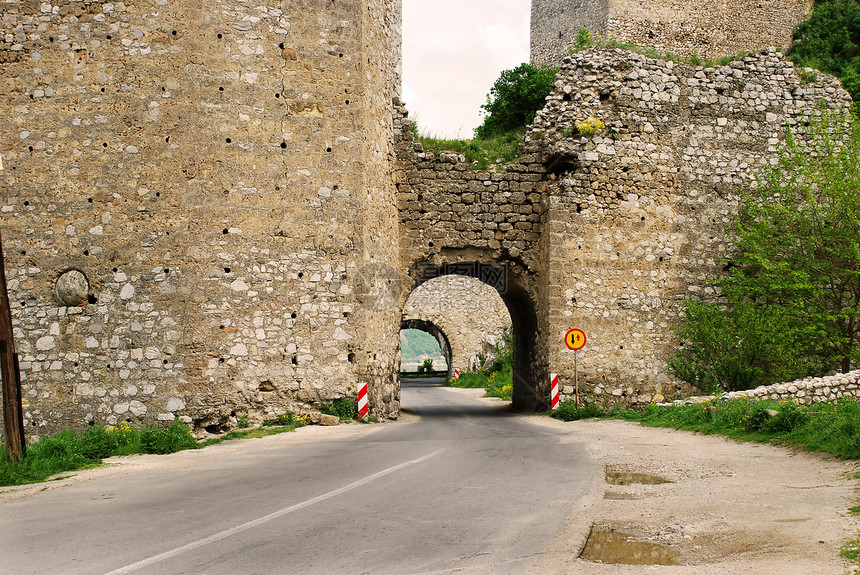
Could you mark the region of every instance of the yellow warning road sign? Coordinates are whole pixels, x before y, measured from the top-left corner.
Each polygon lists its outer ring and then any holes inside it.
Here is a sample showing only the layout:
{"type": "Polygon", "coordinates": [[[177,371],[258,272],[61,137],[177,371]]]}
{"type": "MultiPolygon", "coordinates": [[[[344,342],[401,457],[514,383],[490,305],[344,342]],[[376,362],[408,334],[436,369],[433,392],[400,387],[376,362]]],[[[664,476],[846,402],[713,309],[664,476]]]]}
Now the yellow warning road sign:
{"type": "Polygon", "coordinates": [[[565,336],[565,342],[568,348],[575,351],[581,350],[585,346],[587,338],[585,333],[579,329],[570,329],[565,336]]]}

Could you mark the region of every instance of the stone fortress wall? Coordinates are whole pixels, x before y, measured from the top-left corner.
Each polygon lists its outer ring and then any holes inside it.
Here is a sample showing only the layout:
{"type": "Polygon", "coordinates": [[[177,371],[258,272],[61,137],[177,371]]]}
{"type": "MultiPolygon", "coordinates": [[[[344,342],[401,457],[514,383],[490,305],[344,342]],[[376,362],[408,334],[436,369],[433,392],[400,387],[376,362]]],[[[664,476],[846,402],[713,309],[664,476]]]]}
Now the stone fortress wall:
{"type": "MultiPolygon", "coordinates": [[[[722,259],[732,255],[725,231],[737,209],[737,191],[758,185],[756,178],[773,160],[788,125],[803,139],[805,120],[823,105],[833,109],[847,109],[851,99],[835,78],[822,74],[810,83],[774,48],[711,69],[677,64],[617,50],[586,50],[566,58],[545,108],[538,114],[522,147],[540,154],[547,163],[564,167],[548,188],[548,306],[552,325],[583,328],[590,342],[579,355],[580,379],[594,398],[639,403],[650,401],[656,390],[668,397],[688,393],[666,372],[666,362],[677,344],[673,328],[679,322],[682,300],[692,295],[709,299],[719,297],[709,283],[724,272],[722,259]],[[575,123],[593,117],[602,120],[606,127],[592,137],[580,136],[575,123]]],[[[556,345],[548,359],[564,382],[573,382],[573,354],[556,345]]]]}
{"type": "Polygon", "coordinates": [[[394,308],[368,303],[387,294],[375,271],[397,266],[397,219],[391,170],[392,97],[399,89],[399,3],[394,0],[303,0],[201,4],[185,0],[71,1],[5,0],[0,17],[0,210],[15,334],[22,375],[26,426],[30,433],[93,422],[170,420],[179,415],[215,430],[240,414],[262,415],[306,410],[322,399],[354,393],[359,381],[370,381],[375,414],[396,416],[399,314],[394,308]],[[69,289],[65,303],[54,294],[57,279],[71,269],[86,276],[82,299],[69,289]]]}
{"type": "Polygon", "coordinates": [[[744,50],[755,51],[773,46],[783,48],[790,46],[794,28],[808,16],[814,0],[722,0],[710,2],[691,2],[683,0],[533,0],[531,19],[531,63],[558,66],[567,54],[568,47],[575,42],[578,30],[583,27],[594,33],[623,42],[684,55],[694,54],[710,58],[734,54],[744,50]]]}
{"type": "Polygon", "coordinates": [[[675,344],[672,328],[685,295],[706,294],[728,248],[722,232],[735,207],[735,195],[772,158],[786,123],[793,125],[823,101],[834,108],[850,101],[836,81],[822,74],[806,85],[778,52],[764,52],[720,68],[694,68],[615,51],[587,51],[566,60],[548,102],[521,146],[519,163],[498,170],[474,171],[455,153],[432,159],[414,144],[399,98],[399,1],[294,0],[279,5],[240,2],[204,7],[186,0],[134,0],[127,3],[6,0],[0,20],[0,211],[15,335],[21,362],[27,429],[34,435],[64,426],[186,418],[199,428],[222,429],[238,417],[312,411],[320,400],[351,395],[361,381],[369,382],[371,407],[380,418],[399,413],[399,331],[412,289],[442,274],[475,276],[495,288],[508,311],[515,335],[514,402],[523,408],[544,408],[549,400],[549,372],[560,372],[567,393],[574,363],[561,338],[569,327],[585,328],[590,342],[580,355],[581,381],[587,393],[627,405],[650,401],[657,391],[670,398],[687,391],[668,376],[664,365],[675,344]],[[590,139],[576,136],[575,121],[599,116],[608,128],[590,139]]]}
{"type": "Polygon", "coordinates": [[[416,320],[432,324],[444,333],[450,346],[451,356],[449,370],[456,368],[462,371],[479,369],[483,364],[481,358],[489,358],[506,330],[511,328],[510,315],[498,293],[490,286],[475,279],[452,275],[448,275],[425,282],[410,293],[403,310],[403,321],[416,320]]]}

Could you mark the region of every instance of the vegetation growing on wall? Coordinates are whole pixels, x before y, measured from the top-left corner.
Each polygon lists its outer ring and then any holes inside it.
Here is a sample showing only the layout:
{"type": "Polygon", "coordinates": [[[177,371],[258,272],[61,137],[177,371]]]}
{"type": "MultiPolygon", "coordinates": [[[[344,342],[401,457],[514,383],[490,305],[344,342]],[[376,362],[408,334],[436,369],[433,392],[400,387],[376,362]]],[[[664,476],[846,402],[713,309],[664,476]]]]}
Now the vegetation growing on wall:
{"type": "Polygon", "coordinates": [[[544,105],[546,98],[551,91],[557,68],[535,67],[525,63],[513,69],[503,71],[492,87],[482,108],[485,115],[484,121],[475,131],[475,138],[470,140],[442,139],[419,133],[416,123],[412,123],[413,137],[423,145],[425,152],[437,155],[443,151],[451,151],[464,155],[465,159],[477,169],[485,170],[493,165],[510,163],[516,159],[517,146],[524,136],[527,126],[533,121],[536,114],[544,105]]]}
{"type": "Polygon", "coordinates": [[[682,64],[707,67],[728,65],[732,61],[741,59],[749,53],[742,51],[732,55],[726,55],[716,59],[703,59],[695,54],[684,56],[669,52],[661,51],[654,47],[645,47],[630,43],[625,43],[612,38],[608,38],[592,33],[585,28],[580,28],[575,42],[570,47],[568,51],[572,54],[588,48],[617,48],[652,58],[664,60],[682,64]]]}
{"type": "Polygon", "coordinates": [[[684,345],[669,364],[674,375],[711,393],[714,389],[739,390],[839,369],[845,373],[860,360],[860,171],[860,124],[848,125],[848,113],[834,114],[823,112],[821,118],[811,119],[802,145],[789,130],[777,163],[764,175],[759,189],[742,192],[741,204],[732,233],[739,252],[727,276],[717,282],[724,290],[727,306],[688,301],[686,320],[678,331],[684,345]]]}
{"type": "Polygon", "coordinates": [[[816,3],[810,18],[797,27],[794,34],[794,42],[786,55],[798,66],[816,69],[838,77],[855,102],[860,101],[860,4],[855,0],[827,0],[816,3]]]}

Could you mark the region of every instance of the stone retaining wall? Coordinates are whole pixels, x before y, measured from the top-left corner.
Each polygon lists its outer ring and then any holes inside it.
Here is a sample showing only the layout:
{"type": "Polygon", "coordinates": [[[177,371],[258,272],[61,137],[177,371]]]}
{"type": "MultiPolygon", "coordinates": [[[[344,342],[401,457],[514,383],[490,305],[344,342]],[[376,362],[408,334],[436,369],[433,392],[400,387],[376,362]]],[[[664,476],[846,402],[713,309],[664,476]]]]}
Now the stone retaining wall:
{"type": "MultiPolygon", "coordinates": [[[[814,378],[808,378],[792,382],[759,387],[751,390],[725,393],[721,398],[732,399],[743,397],[760,400],[782,401],[789,400],[804,404],[823,403],[834,403],[843,398],[852,398],[860,401],[860,369],[848,373],[814,378]]],[[[692,403],[701,403],[713,400],[717,396],[696,396],[671,402],[675,405],[682,405],[692,403]]]]}

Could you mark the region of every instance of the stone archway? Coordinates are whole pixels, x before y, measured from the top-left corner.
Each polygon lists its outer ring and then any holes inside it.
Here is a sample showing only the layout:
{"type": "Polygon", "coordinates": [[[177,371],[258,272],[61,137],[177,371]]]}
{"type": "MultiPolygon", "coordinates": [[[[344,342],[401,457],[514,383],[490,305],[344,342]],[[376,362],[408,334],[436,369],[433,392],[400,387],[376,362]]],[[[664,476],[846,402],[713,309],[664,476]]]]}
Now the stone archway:
{"type": "Polygon", "coordinates": [[[494,354],[496,345],[511,327],[511,319],[506,306],[494,288],[474,278],[449,274],[426,281],[410,292],[402,311],[402,321],[415,320],[434,325],[447,336],[451,352],[448,365],[462,372],[479,369],[487,358],[494,354]]]}
{"type": "Polygon", "coordinates": [[[513,391],[512,404],[515,409],[528,411],[544,408],[547,402],[543,381],[546,377],[540,361],[536,298],[532,290],[528,289],[525,279],[530,277],[513,263],[486,263],[477,260],[438,264],[419,262],[411,266],[409,274],[416,288],[429,280],[448,275],[464,276],[476,279],[494,288],[500,296],[510,316],[514,343],[513,356],[513,391]]]}
{"type": "Polygon", "coordinates": [[[417,319],[403,319],[401,322],[401,330],[411,329],[415,329],[426,332],[435,338],[438,343],[447,366],[448,376],[450,378],[452,374],[452,349],[447,336],[438,326],[425,320],[417,319]]]}

